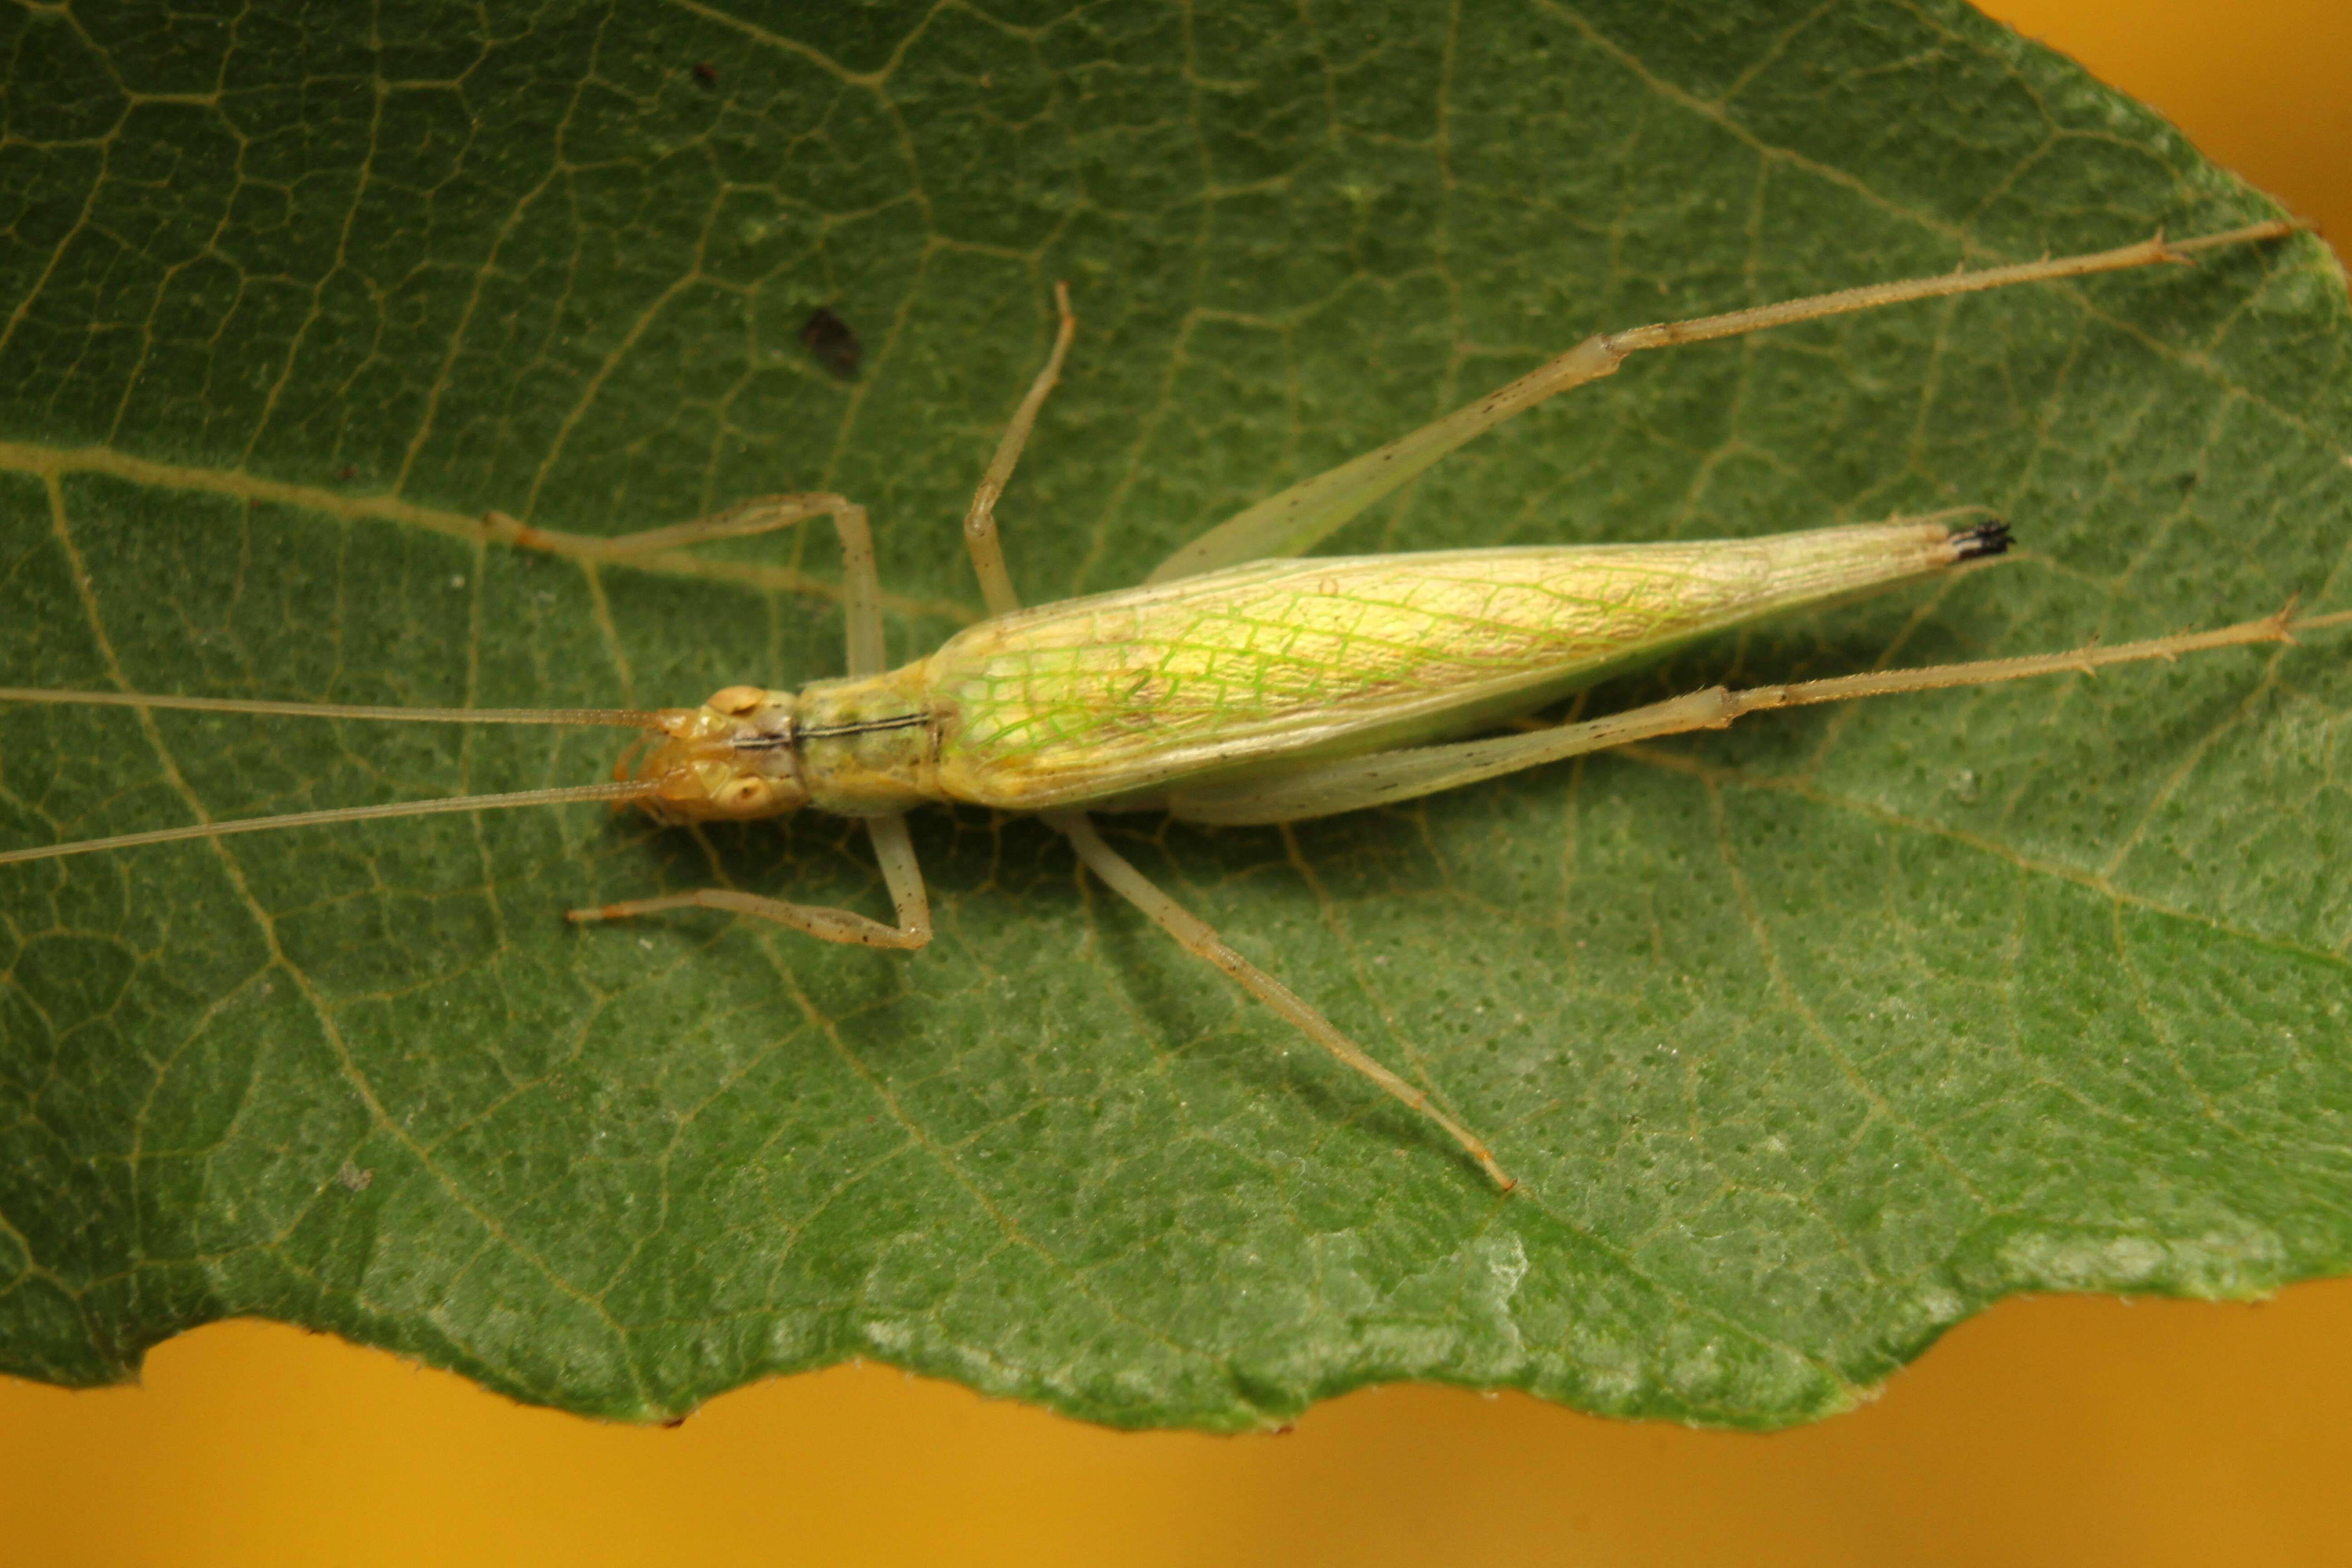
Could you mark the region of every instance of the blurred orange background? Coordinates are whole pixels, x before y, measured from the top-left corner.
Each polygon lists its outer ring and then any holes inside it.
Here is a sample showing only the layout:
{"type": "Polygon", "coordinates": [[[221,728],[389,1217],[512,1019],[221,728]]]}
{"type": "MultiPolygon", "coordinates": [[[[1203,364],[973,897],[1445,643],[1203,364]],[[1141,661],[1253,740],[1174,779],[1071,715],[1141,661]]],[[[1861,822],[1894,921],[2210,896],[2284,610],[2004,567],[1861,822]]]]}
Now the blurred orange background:
{"type": "MultiPolygon", "coordinates": [[[[2256,1307],[2055,1298],[2010,1303],[1958,1329],[1865,1411],[1765,1438],[1601,1422],[1528,1400],[1415,1387],[1368,1392],[1318,1407],[1288,1436],[1239,1439],[1109,1433],[867,1365],[772,1383],[725,1396],[676,1430],[616,1429],[510,1405],[446,1375],[273,1324],[216,1324],[154,1352],[142,1387],[78,1394],[0,1378],[0,1559],[27,1564],[709,1563],[744,1561],[1358,1564],[1423,1563],[1798,1563],[2336,1562],[2352,1557],[2338,1487],[2352,1454],[2352,1281],[2303,1286],[2256,1307]]],[[[2008,0],[1990,9],[2167,113],[2210,154],[2335,234],[2352,237],[2352,5],[2346,0],[2008,0]]]]}

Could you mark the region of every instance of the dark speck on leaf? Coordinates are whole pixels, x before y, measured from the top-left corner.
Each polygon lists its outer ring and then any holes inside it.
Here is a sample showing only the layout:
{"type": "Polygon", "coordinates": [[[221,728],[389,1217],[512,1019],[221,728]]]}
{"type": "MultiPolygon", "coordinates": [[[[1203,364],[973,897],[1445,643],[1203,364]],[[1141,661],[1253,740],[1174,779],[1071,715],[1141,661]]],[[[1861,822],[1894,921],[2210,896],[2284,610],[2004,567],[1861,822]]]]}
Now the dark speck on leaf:
{"type": "Polygon", "coordinates": [[[357,466],[347,464],[339,468],[333,477],[337,482],[348,482],[357,477],[359,471],[357,466]]]}
{"type": "Polygon", "coordinates": [[[715,87],[719,80],[719,73],[715,66],[707,61],[696,63],[692,68],[692,73],[697,82],[707,89],[715,87]]]}
{"type": "Polygon", "coordinates": [[[800,339],[818,363],[838,379],[855,379],[862,351],[860,341],[849,325],[828,309],[820,308],[812,314],[800,331],[800,339]]]}

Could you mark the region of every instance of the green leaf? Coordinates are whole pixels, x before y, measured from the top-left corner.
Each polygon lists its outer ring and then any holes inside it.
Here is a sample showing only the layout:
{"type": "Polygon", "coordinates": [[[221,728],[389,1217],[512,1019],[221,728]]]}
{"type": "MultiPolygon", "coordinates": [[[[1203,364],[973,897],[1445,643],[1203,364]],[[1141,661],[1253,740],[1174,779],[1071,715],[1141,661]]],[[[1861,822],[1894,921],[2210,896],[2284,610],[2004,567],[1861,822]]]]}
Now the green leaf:
{"type": "MultiPolygon", "coordinates": [[[[2351,1262],[2343,642],[1785,716],[1286,832],[1108,825],[1143,868],[1493,1141],[1529,1190],[1501,1199],[1440,1135],[1337,1067],[1082,877],[1038,824],[941,810],[917,823],[940,939],[916,957],[844,950],[715,914],[574,930],[566,907],[713,882],[885,911],[860,830],[828,819],[695,835],[579,805],[187,844],[0,869],[0,1368],[71,1384],[125,1377],[156,1340],[232,1313],[279,1317],[458,1369],[517,1397],[632,1420],[667,1415],[749,1379],[866,1355],[1114,1424],[1253,1427],[1379,1379],[1519,1387],[1594,1411],[1765,1426],[1845,1407],[1967,1313],[2028,1289],[2251,1296],[2351,1262]]],[[[1603,4],[1580,8],[1013,4],[993,6],[385,8],[88,5],[7,12],[0,355],[0,681],[369,703],[647,706],[840,672],[835,548],[814,531],[719,546],[655,569],[590,568],[478,542],[481,511],[609,534],[788,489],[837,489],[874,508],[895,653],[913,658],[979,612],[955,521],[1051,331],[1050,284],[1069,280],[1083,332],[1002,510],[1014,573],[1032,599],[1122,586],[1202,526],[1494,386],[1591,331],[1885,279],[2225,228],[2274,211],[2146,112],[1958,5],[1603,4]]],[[[1914,307],[1654,356],[1490,436],[1341,536],[1347,551],[1757,533],[1975,501],[2001,509],[2026,544],[2013,565],[1695,648],[1601,698],[2073,646],[2352,602],[2344,572],[2352,410],[2342,277],[2305,238],[2169,268],[1914,307]]],[[[0,845],[603,776],[610,735],[0,708],[0,845]]]]}

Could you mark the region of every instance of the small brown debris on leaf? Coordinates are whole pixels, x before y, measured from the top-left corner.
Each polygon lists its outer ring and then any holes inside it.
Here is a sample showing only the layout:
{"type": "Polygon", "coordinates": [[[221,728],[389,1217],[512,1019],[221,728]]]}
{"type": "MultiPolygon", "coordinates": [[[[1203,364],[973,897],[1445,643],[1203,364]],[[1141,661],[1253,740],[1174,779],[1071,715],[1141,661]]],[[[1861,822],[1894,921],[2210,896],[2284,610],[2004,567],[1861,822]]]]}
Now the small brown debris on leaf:
{"type": "Polygon", "coordinates": [[[800,331],[800,339],[821,365],[840,380],[855,379],[862,352],[862,345],[853,328],[828,309],[820,307],[810,317],[800,331]]]}

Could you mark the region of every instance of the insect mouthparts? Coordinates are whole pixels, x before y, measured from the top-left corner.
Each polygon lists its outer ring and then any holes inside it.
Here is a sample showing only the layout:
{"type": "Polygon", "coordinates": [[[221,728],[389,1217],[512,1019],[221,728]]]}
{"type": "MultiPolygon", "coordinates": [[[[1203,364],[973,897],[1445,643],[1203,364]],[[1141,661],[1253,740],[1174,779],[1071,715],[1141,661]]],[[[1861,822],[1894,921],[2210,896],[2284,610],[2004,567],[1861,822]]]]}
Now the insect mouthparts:
{"type": "Polygon", "coordinates": [[[1997,519],[1955,534],[1950,542],[1956,552],[1956,560],[1961,562],[2000,555],[2007,552],[2013,541],[2012,531],[2005,521],[1997,519]]]}

